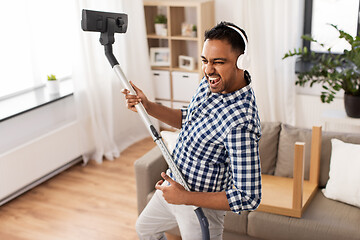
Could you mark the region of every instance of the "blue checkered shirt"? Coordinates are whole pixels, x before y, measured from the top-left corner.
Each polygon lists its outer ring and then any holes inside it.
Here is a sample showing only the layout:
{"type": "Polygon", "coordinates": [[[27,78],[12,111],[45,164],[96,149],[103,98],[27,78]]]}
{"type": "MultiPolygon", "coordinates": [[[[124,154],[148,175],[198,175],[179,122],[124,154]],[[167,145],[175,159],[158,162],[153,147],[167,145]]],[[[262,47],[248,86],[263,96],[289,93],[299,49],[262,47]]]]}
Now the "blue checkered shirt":
{"type": "Polygon", "coordinates": [[[230,208],[234,212],[239,213],[245,210],[253,210],[257,208],[261,199],[261,176],[258,144],[261,134],[260,123],[254,94],[250,84],[239,90],[228,94],[212,93],[205,78],[203,78],[187,109],[182,109],[182,127],[173,152],[173,157],[189,186],[191,191],[204,192],[218,192],[225,191],[230,208]]]}

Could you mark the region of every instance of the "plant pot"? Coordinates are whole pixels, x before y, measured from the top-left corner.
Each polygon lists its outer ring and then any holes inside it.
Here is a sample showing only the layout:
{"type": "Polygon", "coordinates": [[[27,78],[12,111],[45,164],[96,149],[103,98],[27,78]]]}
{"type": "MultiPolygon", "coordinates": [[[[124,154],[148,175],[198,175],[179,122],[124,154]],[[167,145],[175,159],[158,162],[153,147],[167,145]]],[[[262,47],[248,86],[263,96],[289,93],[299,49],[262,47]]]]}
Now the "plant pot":
{"type": "Polygon", "coordinates": [[[345,109],[347,116],[351,117],[352,118],[360,118],[360,96],[356,96],[344,93],[344,101],[345,109]]]}
{"type": "Polygon", "coordinates": [[[53,80],[51,81],[47,81],[47,87],[50,94],[55,94],[59,93],[59,81],[57,80],[53,80]]]}
{"type": "Polygon", "coordinates": [[[166,24],[156,23],[155,26],[155,31],[156,35],[164,36],[168,35],[167,34],[166,24]]]}

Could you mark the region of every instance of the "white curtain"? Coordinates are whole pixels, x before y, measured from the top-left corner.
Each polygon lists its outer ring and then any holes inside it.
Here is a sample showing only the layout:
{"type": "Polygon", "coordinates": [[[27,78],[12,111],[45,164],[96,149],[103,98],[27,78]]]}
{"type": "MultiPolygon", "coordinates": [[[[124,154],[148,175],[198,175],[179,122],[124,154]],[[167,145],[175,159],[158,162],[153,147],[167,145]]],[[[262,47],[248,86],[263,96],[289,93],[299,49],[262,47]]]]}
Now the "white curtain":
{"type": "Polygon", "coordinates": [[[256,95],[259,112],[262,121],[279,121],[291,124],[295,124],[295,78],[294,59],[290,59],[282,60],[283,55],[290,49],[301,46],[301,42],[300,37],[302,32],[304,0],[243,0],[239,1],[235,0],[217,0],[215,9],[219,9],[220,6],[225,5],[224,9],[216,15],[217,21],[225,20],[233,22],[243,28],[247,33],[249,40],[249,52],[251,60],[250,72],[252,76],[254,90],[256,95]]]}
{"type": "MultiPolygon", "coordinates": [[[[77,111],[81,125],[80,133],[84,162],[91,160],[101,163],[104,157],[109,160],[118,157],[121,151],[136,141],[148,136],[147,131],[137,114],[126,109],[121,86],[104,54],[104,48],[99,41],[100,33],[94,32],[84,32],[80,30],[78,34],[75,57],[74,80],[77,111]]],[[[128,13],[128,31],[124,34],[115,34],[114,53],[127,78],[142,88],[149,98],[153,100],[153,86],[151,78],[150,67],[148,55],[143,5],[142,0],[109,0],[105,1],[87,0],[77,0],[78,24],[80,29],[81,10],[86,9],[98,11],[128,13]]]]}

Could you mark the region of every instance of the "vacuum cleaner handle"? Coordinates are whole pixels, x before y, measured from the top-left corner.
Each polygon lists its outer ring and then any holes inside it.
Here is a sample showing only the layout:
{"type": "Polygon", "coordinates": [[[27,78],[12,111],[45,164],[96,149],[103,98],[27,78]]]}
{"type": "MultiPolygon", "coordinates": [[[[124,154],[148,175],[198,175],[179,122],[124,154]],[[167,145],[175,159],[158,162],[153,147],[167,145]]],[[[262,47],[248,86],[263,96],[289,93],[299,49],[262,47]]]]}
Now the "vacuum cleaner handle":
{"type": "MultiPolygon", "coordinates": [[[[172,158],[171,155],[168,150],[161,137],[155,128],[152,124],[150,119],[145,109],[141,103],[138,104],[134,106],[142,119],[154,141],[158,146],[163,154],[164,158],[173,174],[177,182],[181,184],[187,191],[191,191],[190,190],[187,184],[180,171],[177,167],[172,158]]],[[[136,95],[135,91],[127,79],[120,66],[118,65],[114,65],[113,68],[121,82],[122,86],[130,91],[130,94],[136,95]]]]}
{"type": "MultiPolygon", "coordinates": [[[[148,130],[153,139],[160,149],[164,158],[167,163],[177,182],[183,186],[187,191],[191,191],[188,185],[180,171],[173,160],[172,157],[162,139],[155,128],[152,124],[150,119],[145,109],[141,103],[135,105],[137,111],[142,119],[148,130]]],[[[200,207],[193,207],[199,221],[202,233],[202,240],[210,240],[209,225],[208,221],[203,211],[200,207]]],[[[136,92],[131,85],[127,79],[120,66],[117,64],[112,67],[120,80],[123,87],[129,90],[130,94],[136,95],[136,92]]]]}

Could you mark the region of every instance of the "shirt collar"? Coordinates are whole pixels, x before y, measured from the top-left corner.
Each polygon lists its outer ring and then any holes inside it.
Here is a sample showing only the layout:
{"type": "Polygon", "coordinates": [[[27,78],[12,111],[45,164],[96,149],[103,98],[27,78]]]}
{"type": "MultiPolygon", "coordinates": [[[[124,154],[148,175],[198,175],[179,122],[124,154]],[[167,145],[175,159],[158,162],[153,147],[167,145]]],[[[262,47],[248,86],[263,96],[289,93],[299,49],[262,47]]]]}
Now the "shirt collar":
{"type": "Polygon", "coordinates": [[[246,80],[248,84],[244,87],[240,89],[230,93],[225,94],[219,93],[213,93],[211,92],[208,84],[206,80],[207,86],[207,92],[206,94],[208,98],[217,98],[221,99],[225,102],[236,100],[238,100],[244,98],[252,87],[251,81],[251,77],[248,71],[246,69],[244,73],[245,80],[246,80]]]}

